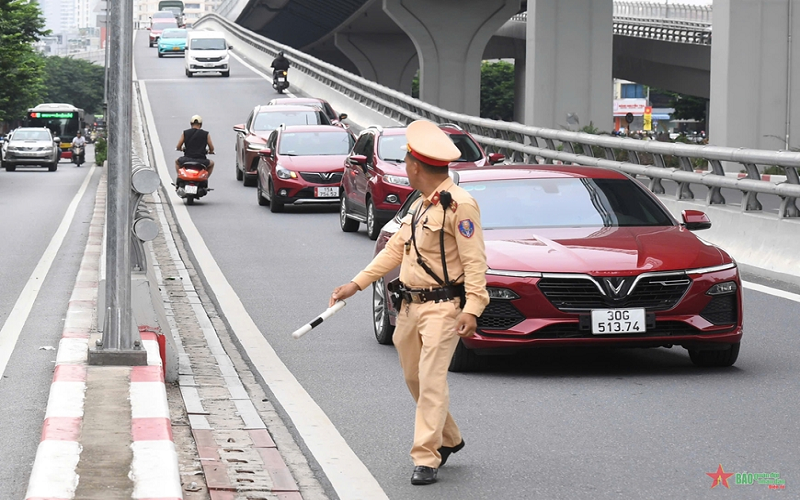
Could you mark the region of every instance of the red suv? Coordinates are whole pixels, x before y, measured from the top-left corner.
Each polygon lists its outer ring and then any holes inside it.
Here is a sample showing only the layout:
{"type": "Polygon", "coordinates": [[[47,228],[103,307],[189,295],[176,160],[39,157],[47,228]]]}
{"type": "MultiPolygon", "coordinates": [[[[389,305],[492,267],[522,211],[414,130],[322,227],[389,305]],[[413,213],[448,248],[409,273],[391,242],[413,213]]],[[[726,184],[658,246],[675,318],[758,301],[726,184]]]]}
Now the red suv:
{"type": "Polygon", "coordinates": [[[282,126],[272,132],[267,140],[266,147],[258,153],[259,159],[257,171],[257,196],[259,205],[264,206],[269,205],[271,212],[282,212],[286,204],[310,204],[323,203],[334,204],[338,202],[343,168],[342,163],[355,142],[353,136],[348,130],[332,125],[309,126],[282,126]]]}
{"type": "Polygon", "coordinates": [[[289,126],[296,125],[330,125],[330,120],[321,108],[314,108],[304,105],[261,105],[255,107],[244,124],[235,125],[233,129],[237,134],[235,167],[237,180],[243,181],[245,186],[255,186],[257,175],[256,168],[258,164],[258,152],[264,148],[270,134],[281,125],[289,126]]]}
{"type": "MultiPolygon", "coordinates": [[[[368,237],[373,240],[377,239],[383,225],[393,217],[412,189],[406,176],[404,160],[406,152],[405,127],[382,128],[376,125],[363,130],[345,163],[342,184],[343,192],[340,201],[340,226],[344,232],[356,232],[362,222],[366,224],[368,237]]],[[[457,125],[451,124],[444,124],[439,127],[447,133],[462,154],[458,160],[450,164],[450,168],[479,167],[499,163],[505,159],[504,155],[496,153],[487,155],[478,143],[466,132],[457,125]]]]}

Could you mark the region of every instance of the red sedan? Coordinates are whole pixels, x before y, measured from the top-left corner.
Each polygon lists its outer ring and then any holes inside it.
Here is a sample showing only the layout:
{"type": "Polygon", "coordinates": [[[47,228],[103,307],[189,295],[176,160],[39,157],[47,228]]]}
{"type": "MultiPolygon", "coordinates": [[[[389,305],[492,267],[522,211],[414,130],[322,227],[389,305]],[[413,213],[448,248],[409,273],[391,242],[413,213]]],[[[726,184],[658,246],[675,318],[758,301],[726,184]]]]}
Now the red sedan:
{"type": "Polygon", "coordinates": [[[353,136],[348,130],[332,125],[312,125],[310,126],[280,126],[270,134],[266,142],[265,148],[258,153],[259,159],[257,170],[257,196],[259,205],[265,206],[269,205],[271,212],[282,212],[286,204],[337,204],[339,199],[344,159],[354,144],[353,136]]]}
{"type": "MultiPolygon", "coordinates": [[[[477,335],[459,342],[450,367],[451,371],[465,371],[477,368],[480,353],[544,346],[655,347],[679,345],[687,349],[692,362],[699,366],[730,366],[737,360],[742,332],[741,282],[736,264],[726,252],[697,238],[692,231],[710,228],[711,223],[704,213],[686,209],[679,224],[657,198],[637,181],[620,172],[595,167],[522,165],[488,169],[467,169],[452,172],[457,183],[472,194],[480,206],[488,262],[487,285],[491,301],[479,319],[477,335]]],[[[390,344],[396,313],[387,300],[386,283],[397,275],[396,271],[373,285],[374,329],[378,342],[390,344]]],[[[396,230],[419,195],[416,191],[382,232],[375,249],[377,254],[396,230]]]]}

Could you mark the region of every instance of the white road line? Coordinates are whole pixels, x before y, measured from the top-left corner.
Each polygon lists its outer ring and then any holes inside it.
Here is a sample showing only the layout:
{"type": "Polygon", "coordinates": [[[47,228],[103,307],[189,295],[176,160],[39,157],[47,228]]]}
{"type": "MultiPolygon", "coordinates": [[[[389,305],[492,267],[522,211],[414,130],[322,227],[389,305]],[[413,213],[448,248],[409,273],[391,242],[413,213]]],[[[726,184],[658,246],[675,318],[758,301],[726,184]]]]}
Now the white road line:
{"type": "Polygon", "coordinates": [[[12,310],[0,331],[0,375],[4,374],[6,367],[35,302],[56,256],[59,251],[77,210],[78,205],[84,194],[91,179],[96,167],[90,167],[80,188],[72,200],[65,213],[60,224],[17,300],[12,310]]]}
{"type": "MultiPolygon", "coordinates": [[[[183,202],[172,189],[166,188],[168,196],[179,224],[199,265],[234,333],[252,361],[254,366],[288,415],[304,442],[323,470],[341,500],[381,500],[389,498],[377,481],[349,446],[328,417],[305,390],[282,361],[257,327],[210,252],[183,202]]],[[[146,83],[140,80],[140,90],[145,112],[145,122],[149,132],[157,168],[164,187],[170,186],[172,181],[157,132],[148,96],[146,83]]]]}
{"type": "MultiPolygon", "coordinates": [[[[244,61],[241,57],[234,53],[230,51],[230,55],[234,57],[238,61],[252,71],[257,74],[262,78],[268,81],[268,82],[272,82],[272,78],[252,65],[244,61]]],[[[286,92],[285,95],[293,98],[298,97],[290,92],[286,92]]]]}
{"type": "Polygon", "coordinates": [[[749,289],[781,298],[800,303],[800,294],[798,294],[751,282],[742,281],[743,287],[749,289]]]}

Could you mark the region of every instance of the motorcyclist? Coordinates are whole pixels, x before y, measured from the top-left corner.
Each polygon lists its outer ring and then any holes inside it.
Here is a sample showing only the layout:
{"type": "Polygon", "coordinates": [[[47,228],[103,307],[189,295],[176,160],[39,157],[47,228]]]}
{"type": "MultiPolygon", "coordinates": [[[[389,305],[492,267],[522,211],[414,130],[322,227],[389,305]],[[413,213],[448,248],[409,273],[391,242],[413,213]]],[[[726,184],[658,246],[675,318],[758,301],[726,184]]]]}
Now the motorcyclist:
{"type": "Polygon", "coordinates": [[[283,51],[279,51],[275,59],[272,61],[271,66],[274,70],[273,73],[276,71],[286,71],[290,68],[290,64],[283,51]]]}
{"type": "MultiPolygon", "coordinates": [[[[86,139],[83,137],[82,132],[78,130],[75,137],[72,142],[72,147],[74,160],[72,161],[79,166],[84,162],[79,160],[75,157],[77,148],[82,148],[80,155],[83,157],[85,154],[86,139]]],[[[83,158],[80,159],[83,160],[83,158]]]]}
{"type": "Polygon", "coordinates": [[[214,146],[209,133],[202,129],[202,117],[198,115],[193,115],[190,121],[191,127],[183,132],[176,147],[177,151],[184,151],[184,155],[177,159],[175,163],[176,173],[179,173],[182,165],[188,161],[198,162],[204,165],[210,177],[213,171],[214,162],[206,157],[206,154],[214,154],[214,146]]]}

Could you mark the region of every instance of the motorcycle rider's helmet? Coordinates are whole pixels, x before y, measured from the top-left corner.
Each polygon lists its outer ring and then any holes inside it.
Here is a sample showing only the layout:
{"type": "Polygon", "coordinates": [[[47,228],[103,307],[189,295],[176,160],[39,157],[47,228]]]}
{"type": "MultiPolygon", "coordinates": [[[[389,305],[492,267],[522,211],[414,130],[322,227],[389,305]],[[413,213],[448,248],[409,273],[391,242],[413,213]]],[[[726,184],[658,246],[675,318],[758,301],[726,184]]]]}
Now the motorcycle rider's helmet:
{"type": "Polygon", "coordinates": [[[278,57],[283,57],[285,56],[284,51],[282,51],[282,50],[278,52],[278,57]]]}

